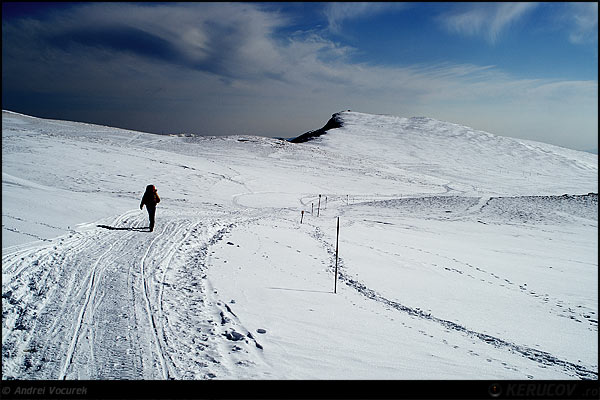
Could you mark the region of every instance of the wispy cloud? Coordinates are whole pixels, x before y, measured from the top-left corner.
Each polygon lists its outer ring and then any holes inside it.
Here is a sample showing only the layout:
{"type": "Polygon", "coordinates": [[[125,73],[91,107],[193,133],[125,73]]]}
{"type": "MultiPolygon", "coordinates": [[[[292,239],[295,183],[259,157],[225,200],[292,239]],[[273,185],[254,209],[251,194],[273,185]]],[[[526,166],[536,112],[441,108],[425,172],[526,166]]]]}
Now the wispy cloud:
{"type": "MultiPolygon", "coordinates": [[[[54,60],[60,57],[77,62],[83,54],[97,54],[110,55],[114,60],[125,55],[213,73],[233,78],[251,75],[255,73],[267,71],[276,74],[279,55],[270,39],[274,30],[286,23],[286,18],[274,12],[266,14],[253,4],[205,3],[154,4],[132,3],[91,3],[75,7],[58,15],[42,24],[33,20],[23,20],[11,25],[3,23],[3,31],[15,39],[5,43],[14,45],[17,40],[41,45],[39,49],[48,57],[54,60]]],[[[33,53],[32,49],[15,46],[9,50],[19,53],[33,53]]]]}
{"type": "Polygon", "coordinates": [[[343,23],[349,20],[370,17],[383,13],[383,12],[398,11],[408,8],[410,5],[406,3],[385,2],[381,3],[373,2],[333,2],[331,3],[327,3],[325,8],[324,13],[328,21],[329,30],[334,33],[338,33],[341,32],[343,23]]]}
{"type": "Polygon", "coordinates": [[[463,4],[456,10],[441,14],[438,19],[445,28],[451,32],[470,36],[481,35],[490,43],[494,43],[498,40],[502,33],[514,23],[538,6],[536,3],[475,3],[471,4],[463,4]]]}
{"type": "Polygon", "coordinates": [[[571,29],[569,35],[569,40],[573,43],[577,44],[592,41],[598,42],[598,3],[594,2],[587,3],[569,3],[570,11],[571,29]]]}
{"type": "MultiPolygon", "coordinates": [[[[435,92],[441,87],[474,87],[476,81],[479,89],[484,81],[505,83],[508,78],[494,67],[462,64],[444,64],[383,67],[348,61],[354,49],[340,44],[312,32],[290,34],[283,39],[275,34],[290,21],[283,15],[262,9],[254,4],[163,3],[150,5],[137,3],[91,3],[76,7],[42,24],[34,20],[3,24],[3,38],[12,38],[3,42],[3,57],[13,60],[5,65],[7,70],[39,67],[38,71],[49,84],[51,71],[96,71],[109,65],[116,71],[121,66],[128,76],[143,75],[145,71],[158,71],[163,68],[184,70],[209,74],[225,82],[243,87],[261,86],[272,80],[278,84],[315,88],[343,85],[371,90],[380,89],[399,91],[408,88],[412,91],[435,92]]],[[[536,4],[475,4],[448,20],[453,28],[472,33],[486,29],[493,38],[536,4]]],[[[389,6],[381,3],[332,3],[327,6],[333,21],[341,22],[345,19],[380,11],[389,6]]]]}
{"type": "MultiPolygon", "coordinates": [[[[283,136],[306,131],[306,120],[292,120],[293,115],[320,115],[325,118],[335,111],[346,109],[405,116],[422,115],[466,123],[476,114],[486,115],[486,121],[505,121],[507,114],[519,112],[530,104],[539,105],[530,117],[549,127],[559,121],[578,121],[597,112],[597,82],[513,78],[494,66],[459,63],[426,63],[415,65],[379,65],[353,62],[350,56],[355,50],[312,31],[281,35],[279,30],[289,25],[287,16],[248,3],[222,4],[192,3],[92,3],[79,5],[59,14],[47,16],[45,21],[30,19],[3,22],[3,100],[30,97],[48,109],[53,107],[55,117],[62,110],[81,110],[80,120],[96,121],[88,116],[104,114],[108,121],[124,122],[116,125],[151,131],[157,128],[211,134],[225,134],[243,131],[250,133],[283,136]],[[544,107],[559,112],[564,104],[572,104],[572,116],[544,112],[544,107]],[[265,119],[277,127],[278,131],[265,131],[265,119]]],[[[527,9],[510,5],[510,10],[499,5],[470,7],[476,33],[498,34],[527,9]],[[493,20],[495,28],[486,26],[493,20]]],[[[344,13],[331,4],[339,16],[333,19],[338,24],[349,18],[358,18],[360,6],[344,13]]]]}

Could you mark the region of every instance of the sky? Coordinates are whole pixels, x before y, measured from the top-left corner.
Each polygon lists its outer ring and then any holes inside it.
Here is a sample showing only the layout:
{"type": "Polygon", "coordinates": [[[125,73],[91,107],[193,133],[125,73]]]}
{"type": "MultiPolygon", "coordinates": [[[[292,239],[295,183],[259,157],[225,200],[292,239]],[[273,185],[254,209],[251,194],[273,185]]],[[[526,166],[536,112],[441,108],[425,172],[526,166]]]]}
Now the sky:
{"type": "Polygon", "coordinates": [[[193,133],[203,135],[245,134],[276,137],[293,137],[323,126],[334,112],[347,110],[404,117],[424,116],[468,126],[499,135],[529,139],[585,151],[598,149],[598,3],[353,3],[333,2],[144,3],[140,2],[32,3],[2,2],[2,108],[39,117],[87,122],[155,133],[193,133]]]}

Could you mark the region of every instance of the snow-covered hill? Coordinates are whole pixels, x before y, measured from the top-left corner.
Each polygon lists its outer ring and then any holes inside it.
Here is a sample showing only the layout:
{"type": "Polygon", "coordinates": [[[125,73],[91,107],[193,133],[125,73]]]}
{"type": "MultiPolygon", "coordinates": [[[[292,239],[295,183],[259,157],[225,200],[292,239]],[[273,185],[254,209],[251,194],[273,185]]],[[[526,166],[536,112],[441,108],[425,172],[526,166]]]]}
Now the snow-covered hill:
{"type": "Polygon", "coordinates": [[[378,174],[388,174],[401,183],[410,183],[407,192],[411,193],[415,179],[419,178],[427,186],[442,187],[445,191],[453,193],[476,193],[506,195],[535,195],[597,192],[597,176],[598,160],[597,155],[563,148],[543,143],[498,136],[459,125],[423,117],[406,118],[384,115],[374,115],[347,111],[334,114],[327,126],[343,125],[338,128],[308,140],[309,144],[315,144],[343,157],[364,158],[364,162],[378,165],[378,174]],[[450,183],[450,187],[446,188],[443,183],[450,183]]]}
{"type": "Polygon", "coordinates": [[[405,118],[344,112],[333,115],[341,123],[304,143],[252,136],[205,137],[163,136],[73,122],[48,120],[2,111],[2,379],[598,379],[597,155],[491,134],[426,118],[405,118]],[[154,232],[147,232],[147,213],[138,206],[147,184],[155,184],[161,197],[154,232]],[[340,220],[337,294],[333,294],[337,216],[340,220]]]}

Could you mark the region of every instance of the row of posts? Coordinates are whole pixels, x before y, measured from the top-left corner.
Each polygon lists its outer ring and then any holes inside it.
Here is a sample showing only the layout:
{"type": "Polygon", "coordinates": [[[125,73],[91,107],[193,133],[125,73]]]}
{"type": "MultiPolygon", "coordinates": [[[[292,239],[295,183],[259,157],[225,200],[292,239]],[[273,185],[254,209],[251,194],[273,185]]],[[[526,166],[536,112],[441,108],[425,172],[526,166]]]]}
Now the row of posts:
{"type": "MultiPolygon", "coordinates": [[[[321,199],[322,195],[320,193],[319,195],[317,211],[317,217],[319,217],[320,213],[320,207],[321,199]]],[[[314,215],[314,203],[311,203],[311,215],[314,215]]],[[[302,210],[301,213],[301,219],[300,223],[302,223],[304,214],[304,210],[302,210]]],[[[327,204],[327,197],[325,197],[325,208],[327,204]]]]}
{"type": "MultiPolygon", "coordinates": [[[[320,194],[319,193],[318,198],[317,217],[321,216],[320,215],[320,208],[322,195],[320,194]]],[[[314,203],[311,203],[311,215],[314,215],[314,203]]],[[[303,209],[301,212],[301,219],[300,223],[302,224],[303,221],[304,211],[303,209]]],[[[327,206],[327,202],[328,198],[326,195],[325,199],[325,203],[324,207],[326,208],[327,206]]],[[[349,203],[349,195],[347,195],[347,206],[349,203]]]]}
{"type": "MultiPolygon", "coordinates": [[[[335,257],[335,263],[334,286],[334,293],[337,293],[337,287],[338,265],[338,261],[339,239],[339,215],[337,218],[336,240],[335,257]]],[[[319,194],[317,213],[317,218],[320,213],[321,194],[319,194]]],[[[314,203],[311,203],[311,216],[314,212],[314,203]]],[[[303,209],[301,212],[301,219],[300,223],[302,224],[304,213],[303,209]]],[[[325,197],[325,208],[327,204],[327,197],[325,197]]]]}

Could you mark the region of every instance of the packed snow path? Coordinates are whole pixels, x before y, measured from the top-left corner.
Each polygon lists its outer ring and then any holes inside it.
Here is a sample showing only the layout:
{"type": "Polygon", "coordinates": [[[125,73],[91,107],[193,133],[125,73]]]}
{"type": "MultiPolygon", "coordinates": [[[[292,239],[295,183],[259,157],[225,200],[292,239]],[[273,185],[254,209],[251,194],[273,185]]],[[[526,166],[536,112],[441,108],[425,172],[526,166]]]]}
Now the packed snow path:
{"type": "MultiPolygon", "coordinates": [[[[17,309],[14,334],[3,342],[4,368],[22,379],[195,379],[216,377],[215,373],[243,360],[241,356],[226,357],[219,349],[219,341],[227,342],[219,333],[237,326],[235,322],[220,324],[228,307],[213,299],[213,293],[208,293],[203,257],[211,244],[219,240],[231,226],[207,214],[201,221],[195,216],[171,216],[167,212],[160,216],[164,221],[150,238],[145,218],[136,211],[130,211],[105,224],[90,225],[44,246],[9,252],[3,256],[3,298],[10,304],[26,305],[17,309]],[[28,302],[17,297],[27,287],[28,302]],[[18,353],[28,354],[25,358],[17,357],[18,353]],[[30,265],[39,267],[33,272],[30,265]]],[[[254,353],[257,348],[253,340],[249,350],[254,353]]]]}
{"type": "Polygon", "coordinates": [[[597,157],[551,146],[494,137],[426,119],[399,119],[350,113],[345,116],[347,124],[312,143],[294,145],[272,139],[252,137],[204,138],[166,137],[61,121],[49,121],[3,112],[2,375],[6,379],[597,379],[598,368],[597,157]],[[147,212],[135,208],[147,183],[157,184],[160,196],[155,232],[147,232],[147,212]],[[333,294],[335,227],[336,216],[341,216],[338,294],[333,294]],[[500,165],[506,169],[500,174],[487,173],[500,165]],[[442,132],[453,133],[448,143],[442,132]]]}

